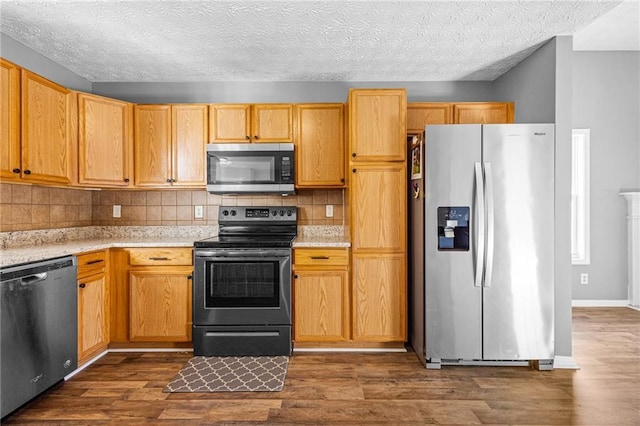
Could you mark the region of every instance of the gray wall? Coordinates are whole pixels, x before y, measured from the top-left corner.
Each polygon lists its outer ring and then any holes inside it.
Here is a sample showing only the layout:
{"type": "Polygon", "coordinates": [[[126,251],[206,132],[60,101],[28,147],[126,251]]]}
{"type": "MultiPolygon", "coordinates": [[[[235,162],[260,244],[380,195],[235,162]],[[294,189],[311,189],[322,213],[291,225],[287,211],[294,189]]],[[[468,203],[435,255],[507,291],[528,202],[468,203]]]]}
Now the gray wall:
{"type": "Polygon", "coordinates": [[[555,305],[555,347],[556,355],[571,356],[571,297],[570,215],[571,157],[571,87],[572,37],[556,37],[543,46],[502,76],[494,81],[495,96],[497,100],[516,102],[515,121],[520,123],[547,122],[556,123],[555,207],[555,245],[554,249],[555,305]]]}
{"type": "Polygon", "coordinates": [[[244,82],[154,83],[132,82],[119,83],[115,82],[93,82],[94,93],[105,96],[137,103],[280,103],[346,102],[349,88],[406,88],[409,102],[426,101],[485,101],[492,100],[492,87],[491,82],[309,82],[244,82]]]}
{"type": "Polygon", "coordinates": [[[86,92],[91,92],[92,88],[92,83],[33,50],[21,43],[0,32],[0,56],[18,65],[70,89],[86,92]]]}
{"type": "Polygon", "coordinates": [[[591,175],[590,202],[591,265],[573,265],[572,272],[573,298],[585,300],[627,300],[627,202],[618,193],[627,190],[640,191],[640,52],[581,52],[574,52],[573,83],[573,128],[591,128],[590,151],[591,156],[590,171],[591,175]],[[580,285],[580,275],[584,272],[589,274],[589,285],[580,285]]]}

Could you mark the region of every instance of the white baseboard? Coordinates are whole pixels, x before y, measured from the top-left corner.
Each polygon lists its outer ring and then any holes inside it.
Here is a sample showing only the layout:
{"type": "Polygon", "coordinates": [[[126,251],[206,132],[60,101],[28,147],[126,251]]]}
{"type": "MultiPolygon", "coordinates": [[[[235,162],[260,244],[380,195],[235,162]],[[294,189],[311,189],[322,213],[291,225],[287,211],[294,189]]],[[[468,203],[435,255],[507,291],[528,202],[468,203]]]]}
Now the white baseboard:
{"type": "Polygon", "coordinates": [[[406,348],[354,348],[327,347],[305,348],[295,348],[294,346],[293,352],[323,352],[327,353],[334,352],[349,352],[353,353],[362,352],[366,352],[373,353],[371,352],[381,353],[388,352],[386,353],[394,352],[398,353],[407,352],[406,348]]]}
{"type": "Polygon", "coordinates": [[[630,307],[628,299],[620,300],[575,300],[575,298],[572,302],[572,307],[630,307]]]}
{"type": "Polygon", "coordinates": [[[556,356],[555,355],[553,368],[556,369],[580,369],[580,368],[575,361],[571,356],[556,356]]]}

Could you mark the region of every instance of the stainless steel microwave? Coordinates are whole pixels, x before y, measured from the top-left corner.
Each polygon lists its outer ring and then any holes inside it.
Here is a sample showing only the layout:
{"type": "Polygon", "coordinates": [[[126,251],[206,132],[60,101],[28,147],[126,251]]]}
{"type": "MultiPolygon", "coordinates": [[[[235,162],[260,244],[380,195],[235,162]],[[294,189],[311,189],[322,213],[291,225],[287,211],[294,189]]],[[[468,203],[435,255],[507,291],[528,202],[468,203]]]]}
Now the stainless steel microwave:
{"type": "Polygon", "coordinates": [[[291,194],[295,193],[294,182],[295,177],[294,168],[294,143],[242,143],[240,144],[207,144],[207,192],[219,194],[247,194],[268,193],[291,194]]]}

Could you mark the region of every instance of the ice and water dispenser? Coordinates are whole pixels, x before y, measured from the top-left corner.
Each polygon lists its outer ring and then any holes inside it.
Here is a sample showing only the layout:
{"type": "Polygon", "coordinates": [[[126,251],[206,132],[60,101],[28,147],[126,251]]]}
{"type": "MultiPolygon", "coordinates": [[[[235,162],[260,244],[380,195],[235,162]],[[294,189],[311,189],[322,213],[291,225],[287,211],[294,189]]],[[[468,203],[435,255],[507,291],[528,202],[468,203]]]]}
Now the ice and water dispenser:
{"type": "Polygon", "coordinates": [[[437,211],[438,215],[438,251],[469,251],[469,227],[470,207],[457,207],[447,206],[445,207],[438,207],[437,211]]]}

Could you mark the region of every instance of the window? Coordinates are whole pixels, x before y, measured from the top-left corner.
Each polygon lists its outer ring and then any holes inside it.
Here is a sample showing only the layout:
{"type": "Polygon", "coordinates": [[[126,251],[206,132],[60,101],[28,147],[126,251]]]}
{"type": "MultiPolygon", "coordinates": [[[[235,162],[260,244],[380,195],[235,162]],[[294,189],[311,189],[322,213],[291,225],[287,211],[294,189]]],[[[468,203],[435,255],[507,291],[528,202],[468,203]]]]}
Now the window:
{"type": "Polygon", "coordinates": [[[571,244],[572,264],[585,265],[590,263],[590,204],[589,200],[590,176],[590,129],[573,129],[572,136],[572,180],[571,203],[571,244]]]}

